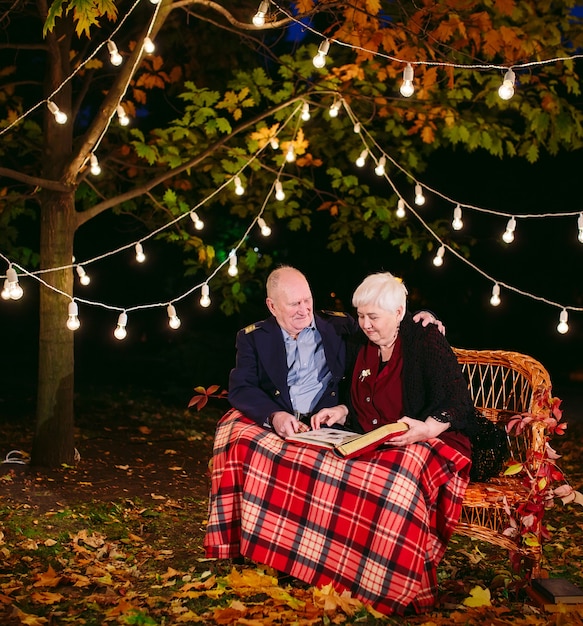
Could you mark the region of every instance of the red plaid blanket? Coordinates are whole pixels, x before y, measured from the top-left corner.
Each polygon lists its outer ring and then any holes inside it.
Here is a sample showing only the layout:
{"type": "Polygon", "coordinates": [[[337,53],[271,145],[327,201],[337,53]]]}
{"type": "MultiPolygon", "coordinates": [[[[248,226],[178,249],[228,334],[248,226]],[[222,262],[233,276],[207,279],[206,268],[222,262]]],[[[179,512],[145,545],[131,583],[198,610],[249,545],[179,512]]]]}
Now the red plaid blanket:
{"type": "Polygon", "coordinates": [[[346,589],[355,597],[386,614],[402,614],[410,604],[419,613],[435,605],[437,590],[436,569],[458,520],[469,473],[469,460],[439,440],[376,451],[365,458],[341,459],[331,451],[287,443],[273,433],[260,427],[233,409],[220,420],[216,431],[208,527],[204,543],[207,557],[231,558],[241,555],[274,568],[316,586],[332,583],[338,591],[346,589]]]}

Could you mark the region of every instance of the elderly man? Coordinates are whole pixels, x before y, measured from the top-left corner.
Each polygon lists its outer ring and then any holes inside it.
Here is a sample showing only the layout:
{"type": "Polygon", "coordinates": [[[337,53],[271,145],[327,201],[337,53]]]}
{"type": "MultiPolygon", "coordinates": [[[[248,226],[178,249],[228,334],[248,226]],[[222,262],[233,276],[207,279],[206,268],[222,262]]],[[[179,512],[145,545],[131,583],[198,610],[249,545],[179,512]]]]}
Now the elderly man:
{"type": "MultiPolygon", "coordinates": [[[[312,293],[306,277],[298,270],[287,265],[274,270],[268,277],[266,304],[272,316],[265,320],[248,326],[237,333],[236,344],[237,351],[235,368],[231,372],[229,382],[229,402],[241,413],[284,437],[303,429],[313,415],[321,411],[320,417],[334,413],[344,418],[348,413],[347,405],[341,403],[343,382],[346,376],[346,338],[359,330],[353,317],[341,312],[328,312],[314,313],[312,293]]],[[[440,324],[429,312],[420,312],[415,318],[417,322],[440,324]]]]}

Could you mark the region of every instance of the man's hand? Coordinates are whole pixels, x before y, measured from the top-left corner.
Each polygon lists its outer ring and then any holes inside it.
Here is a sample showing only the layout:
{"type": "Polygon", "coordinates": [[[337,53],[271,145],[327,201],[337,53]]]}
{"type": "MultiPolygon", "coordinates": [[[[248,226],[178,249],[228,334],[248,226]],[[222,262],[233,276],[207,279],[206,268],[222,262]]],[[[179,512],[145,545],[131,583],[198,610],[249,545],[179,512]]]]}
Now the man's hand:
{"type": "Polygon", "coordinates": [[[342,425],[345,424],[348,413],[348,408],[344,405],[338,405],[338,406],[322,409],[311,417],[311,423],[312,429],[319,429],[322,425],[331,426],[334,424],[338,424],[342,425]]]}
{"type": "Polygon", "coordinates": [[[271,417],[271,422],[274,432],[283,438],[284,438],[298,432],[304,432],[309,428],[293,415],[284,411],[277,411],[271,417]]]}
{"type": "Polygon", "coordinates": [[[441,321],[436,318],[433,314],[428,311],[419,311],[413,318],[413,322],[421,322],[423,327],[425,327],[429,324],[435,324],[442,335],[445,335],[445,327],[441,321]]]}

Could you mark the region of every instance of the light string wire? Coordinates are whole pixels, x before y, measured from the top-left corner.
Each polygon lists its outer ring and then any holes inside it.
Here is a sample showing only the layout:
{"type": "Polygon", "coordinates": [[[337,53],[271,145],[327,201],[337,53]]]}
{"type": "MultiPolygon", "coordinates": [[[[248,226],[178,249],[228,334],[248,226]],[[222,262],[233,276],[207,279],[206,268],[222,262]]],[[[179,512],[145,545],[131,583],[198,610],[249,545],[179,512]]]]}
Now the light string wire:
{"type": "MultiPolygon", "coordinates": [[[[50,100],[62,90],[66,84],[72,80],[92,59],[96,57],[98,53],[102,48],[107,46],[107,42],[115,36],[132,13],[143,0],[136,0],[126,13],[112,32],[109,38],[98,45],[94,51],[72,71],[70,75],[63,80],[63,81],[47,98],[40,101],[22,114],[6,127],[0,130],[0,137],[27,117],[34,111],[42,105],[50,100]]],[[[157,4],[153,15],[154,20],[160,8],[160,3],[157,4]]],[[[148,34],[150,33],[153,25],[153,19],[148,29],[148,34]]]]}
{"type": "MultiPolygon", "coordinates": [[[[464,64],[448,62],[421,60],[407,60],[374,50],[353,44],[348,43],[336,38],[327,36],[310,25],[297,18],[290,13],[273,0],[268,1],[288,19],[304,29],[321,38],[337,45],[402,64],[410,63],[412,65],[434,67],[448,67],[456,69],[473,70],[507,70],[510,65],[494,64],[464,64]]],[[[583,54],[574,54],[569,56],[556,57],[540,61],[531,61],[522,63],[510,64],[513,69],[523,69],[583,58],[583,54]]]]}
{"type": "MultiPolygon", "coordinates": [[[[127,312],[163,307],[170,303],[181,301],[211,281],[223,267],[229,263],[228,257],[216,267],[213,271],[205,280],[166,302],[148,303],[126,307],[111,305],[102,302],[90,300],[75,295],[71,296],[40,278],[40,274],[67,269],[71,269],[80,265],[86,266],[129,249],[142,242],[152,238],[189,216],[194,211],[203,206],[233,182],[236,176],[240,175],[253,161],[257,160],[262,152],[267,148],[270,142],[266,141],[239,169],[232,177],[227,179],[217,188],[188,211],[158,228],[136,241],[121,246],[116,249],[91,258],[81,262],[76,262],[63,266],[34,271],[30,271],[16,262],[12,262],[0,251],[0,256],[7,264],[19,269],[22,274],[38,281],[39,283],[70,300],[87,305],[116,311],[127,312]]],[[[242,246],[263,213],[272,194],[275,184],[285,167],[286,162],[284,156],[279,172],[263,202],[260,210],[232,249],[237,252],[242,246]]],[[[297,117],[296,132],[301,119],[298,115],[304,103],[300,102],[284,121],[280,123],[274,135],[275,138],[282,132],[293,119],[297,117]]],[[[160,208],[165,208],[150,194],[150,200],[160,208]]],[[[4,274],[0,278],[5,278],[4,274]]]]}
{"type": "MultiPolygon", "coordinates": [[[[257,151],[234,175],[203,199],[188,212],[181,215],[136,241],[123,245],[116,249],[86,260],[81,263],[75,262],[69,265],[31,272],[17,263],[11,263],[27,276],[38,279],[38,274],[90,264],[131,248],[137,243],[150,239],[188,216],[193,211],[201,207],[226,187],[254,161],[266,148],[269,142],[267,141],[257,151]]],[[[419,214],[402,196],[394,182],[385,172],[384,177],[398,197],[402,199],[409,210],[436,241],[456,257],[488,280],[516,293],[558,308],[574,311],[583,311],[583,308],[569,305],[564,306],[559,303],[523,290],[496,279],[467,259],[446,243],[436,234],[419,214]]],[[[416,178],[389,155],[384,152],[369,131],[357,117],[344,99],[340,98],[340,102],[347,113],[352,123],[360,125],[363,145],[378,164],[378,159],[362,137],[366,136],[371,145],[381,153],[403,174],[414,182],[418,182],[416,178]]],[[[138,305],[126,308],[89,300],[69,295],[51,286],[43,280],[38,280],[45,286],[54,290],[69,299],[88,305],[119,311],[132,311],[166,306],[167,302],[138,305]]],[[[276,178],[265,198],[260,210],[234,248],[235,253],[241,248],[248,235],[263,213],[284,168],[286,162],[284,157],[276,178]]],[[[213,279],[216,275],[229,261],[228,256],[203,282],[194,286],[182,294],[169,301],[176,302],[184,299],[213,279]]],[[[304,103],[299,103],[277,130],[275,137],[298,115],[295,133],[299,127],[301,118],[299,114],[304,103]]],[[[459,203],[447,196],[424,185],[423,188],[454,204],[472,209],[472,205],[466,205],[459,203]]],[[[485,212],[505,216],[510,214],[484,209],[485,212]]],[[[567,216],[577,215],[581,212],[560,214],[567,216]]],[[[9,259],[0,253],[1,257],[10,265],[9,259]]],[[[152,196],[151,198],[158,206],[163,207],[152,196]]],[[[548,214],[549,218],[558,214],[548,214]]],[[[531,217],[539,217],[538,213],[531,217]]],[[[474,208],[480,211],[480,206],[474,208]]]]}
{"type": "MultiPolygon", "coordinates": [[[[404,203],[407,208],[439,244],[464,263],[489,281],[504,287],[508,290],[555,307],[572,311],[583,312],[583,307],[564,305],[552,300],[531,293],[513,286],[495,278],[474,264],[444,241],[439,236],[407,200],[403,196],[394,182],[389,175],[385,172],[383,176],[395,193],[404,203]]],[[[376,162],[378,163],[376,156],[370,152],[370,148],[362,137],[364,133],[373,145],[383,154],[404,174],[415,182],[417,182],[413,175],[408,172],[388,155],[383,152],[378,144],[361,122],[361,138],[364,148],[371,153],[376,162]]],[[[348,104],[343,99],[342,103],[350,118],[353,123],[359,123],[358,119],[348,104]]],[[[443,194],[438,194],[440,197],[460,206],[463,206],[443,194]]],[[[429,186],[423,188],[430,190],[429,186]]],[[[496,213],[500,216],[505,214],[496,213]]],[[[575,213],[579,215],[580,211],[575,213]]]]}

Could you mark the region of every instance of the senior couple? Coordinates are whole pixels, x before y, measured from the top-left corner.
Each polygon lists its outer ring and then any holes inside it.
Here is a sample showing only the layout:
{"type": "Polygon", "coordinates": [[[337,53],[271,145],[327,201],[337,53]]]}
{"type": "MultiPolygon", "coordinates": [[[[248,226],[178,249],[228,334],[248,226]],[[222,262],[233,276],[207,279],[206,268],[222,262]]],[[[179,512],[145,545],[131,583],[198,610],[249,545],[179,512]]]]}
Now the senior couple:
{"type": "Polygon", "coordinates": [[[439,322],[427,311],[412,317],[406,310],[407,290],[401,281],[389,273],[370,274],[352,295],[358,323],[346,314],[333,312],[314,314],[311,290],[304,274],[288,266],[275,269],[268,278],[266,304],[272,316],[238,332],[236,364],[229,378],[229,400],[233,407],[218,423],[215,440],[208,526],[205,541],[206,556],[218,558],[246,557],[316,586],[332,583],[338,591],[347,590],[382,613],[403,615],[406,610],[423,612],[435,605],[437,590],[437,567],[458,521],[471,463],[470,439],[476,418],[466,381],[439,322]],[[285,437],[302,429],[335,426],[365,432],[394,421],[406,422],[410,428],[379,450],[351,459],[342,459],[329,450],[285,442],[285,437]]]}

